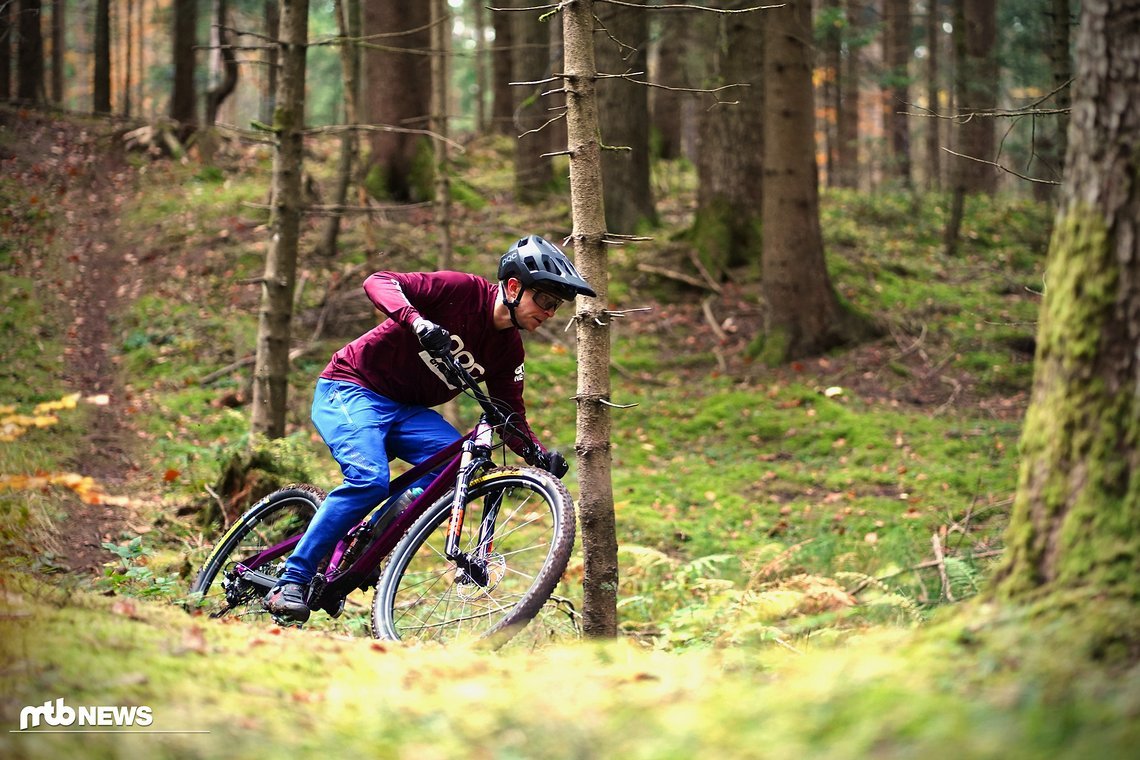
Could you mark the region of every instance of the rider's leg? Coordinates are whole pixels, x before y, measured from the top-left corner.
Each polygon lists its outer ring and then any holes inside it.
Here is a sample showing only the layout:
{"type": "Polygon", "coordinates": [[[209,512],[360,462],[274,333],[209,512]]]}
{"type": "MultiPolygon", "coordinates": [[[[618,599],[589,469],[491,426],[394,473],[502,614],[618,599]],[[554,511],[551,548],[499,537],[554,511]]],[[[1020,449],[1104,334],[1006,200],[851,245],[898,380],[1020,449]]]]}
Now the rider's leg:
{"type": "MultiPolygon", "coordinates": [[[[388,452],[390,456],[398,458],[415,465],[422,462],[460,437],[460,433],[435,410],[423,407],[408,407],[397,423],[392,426],[387,435],[388,452]]],[[[423,488],[430,482],[437,472],[446,465],[442,465],[434,472],[426,475],[413,485],[423,488]]]]}
{"type": "Polygon", "coordinates": [[[312,420],[344,473],[344,482],[328,495],[287,563],[282,579],[283,584],[307,584],[315,574],[319,563],[345,534],[387,496],[389,483],[389,463],[385,438],[394,422],[399,419],[406,407],[354,384],[321,379],[318,383],[312,410],[312,420]]]}

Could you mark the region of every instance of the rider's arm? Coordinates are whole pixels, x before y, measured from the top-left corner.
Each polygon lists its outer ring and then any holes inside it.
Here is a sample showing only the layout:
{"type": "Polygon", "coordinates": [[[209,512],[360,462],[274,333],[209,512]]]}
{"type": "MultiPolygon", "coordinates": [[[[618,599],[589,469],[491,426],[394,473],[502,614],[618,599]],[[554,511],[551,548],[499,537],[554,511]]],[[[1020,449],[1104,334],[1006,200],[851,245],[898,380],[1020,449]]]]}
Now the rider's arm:
{"type": "Polygon", "coordinates": [[[512,450],[529,462],[536,452],[546,454],[546,449],[540,442],[528,423],[523,395],[522,364],[517,370],[512,368],[508,373],[496,373],[488,375],[486,379],[487,391],[490,396],[506,404],[510,409],[510,424],[503,432],[503,439],[512,450]]]}
{"type": "Polygon", "coordinates": [[[409,295],[417,300],[428,291],[427,277],[422,273],[398,273],[385,271],[375,273],[366,279],[363,286],[366,294],[378,309],[401,325],[410,328],[416,320],[422,316],[418,309],[411,302],[409,295]]]}

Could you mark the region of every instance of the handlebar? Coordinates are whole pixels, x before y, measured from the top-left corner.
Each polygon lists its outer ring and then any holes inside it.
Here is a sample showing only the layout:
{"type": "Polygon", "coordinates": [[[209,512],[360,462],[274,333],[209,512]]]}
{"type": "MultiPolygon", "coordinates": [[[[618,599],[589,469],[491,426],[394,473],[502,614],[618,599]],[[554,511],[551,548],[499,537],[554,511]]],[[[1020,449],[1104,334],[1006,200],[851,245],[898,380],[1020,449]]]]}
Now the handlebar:
{"type": "MultiPolygon", "coordinates": [[[[482,409],[486,420],[493,427],[499,431],[499,435],[503,438],[503,430],[513,428],[507,416],[496,402],[483,391],[473,376],[450,353],[442,357],[432,357],[437,366],[451,382],[470,392],[482,409]]],[[[542,449],[529,442],[523,457],[529,464],[534,464],[542,449]]],[[[525,440],[530,440],[520,432],[516,431],[516,435],[525,440]]]]}
{"type": "Polygon", "coordinates": [[[470,392],[482,409],[489,423],[494,427],[498,428],[508,425],[507,417],[495,402],[482,390],[477,381],[463,366],[458,363],[453,355],[447,354],[442,357],[433,357],[433,360],[450,381],[470,392]]]}

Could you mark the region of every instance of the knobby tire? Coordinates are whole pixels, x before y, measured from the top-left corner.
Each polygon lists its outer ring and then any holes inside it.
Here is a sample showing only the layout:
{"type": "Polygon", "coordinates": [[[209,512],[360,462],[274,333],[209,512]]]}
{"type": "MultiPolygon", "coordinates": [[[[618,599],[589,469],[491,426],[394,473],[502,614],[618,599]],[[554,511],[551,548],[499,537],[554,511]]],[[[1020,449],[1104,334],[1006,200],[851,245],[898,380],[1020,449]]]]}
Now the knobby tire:
{"type": "MultiPolygon", "coordinates": [[[[261,601],[264,590],[229,576],[234,564],[305,530],[325,497],[323,490],[307,485],[292,485],[274,492],[259,501],[231,526],[218,542],[202,567],[190,589],[191,594],[201,594],[194,604],[212,617],[233,613],[237,614],[264,613],[261,601]],[[230,585],[229,595],[223,585],[230,585]]],[[[288,553],[258,570],[278,577],[284,568],[288,553]]]]}
{"type": "MultiPolygon", "coordinates": [[[[460,547],[465,553],[474,551],[486,505],[503,494],[495,528],[490,578],[483,585],[464,578],[444,553],[451,508],[451,494],[439,499],[409,530],[388,559],[372,604],[372,630],[376,638],[433,641],[448,643],[478,641],[497,649],[542,611],[545,622],[553,604],[547,604],[565,571],[573,546],[575,527],[573,501],[562,482],[541,469],[507,467],[489,471],[471,482],[460,547]]],[[[548,626],[552,637],[565,635],[554,629],[576,630],[577,624],[571,610],[554,610],[550,616],[561,621],[548,626]]]]}

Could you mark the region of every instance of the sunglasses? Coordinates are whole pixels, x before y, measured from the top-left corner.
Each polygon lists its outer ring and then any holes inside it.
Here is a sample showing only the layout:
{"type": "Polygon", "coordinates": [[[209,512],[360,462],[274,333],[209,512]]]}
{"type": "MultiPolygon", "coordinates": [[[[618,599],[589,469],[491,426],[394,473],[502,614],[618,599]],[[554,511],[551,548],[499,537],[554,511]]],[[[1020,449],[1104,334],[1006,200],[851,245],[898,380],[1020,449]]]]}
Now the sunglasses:
{"type": "Polygon", "coordinates": [[[548,293],[533,289],[532,294],[533,301],[540,309],[551,312],[555,311],[563,304],[562,300],[548,293]]]}

